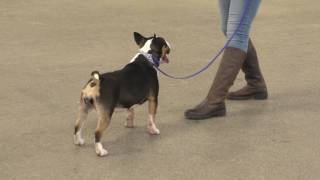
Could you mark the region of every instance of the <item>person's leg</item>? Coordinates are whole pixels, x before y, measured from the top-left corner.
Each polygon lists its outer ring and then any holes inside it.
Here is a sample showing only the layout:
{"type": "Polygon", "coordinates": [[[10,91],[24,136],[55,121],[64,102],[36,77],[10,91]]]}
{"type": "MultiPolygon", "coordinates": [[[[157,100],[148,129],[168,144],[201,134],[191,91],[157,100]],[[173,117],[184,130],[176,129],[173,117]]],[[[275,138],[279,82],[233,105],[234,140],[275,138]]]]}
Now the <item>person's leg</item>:
{"type": "MultiPolygon", "coordinates": [[[[232,0],[219,0],[219,8],[220,16],[221,30],[225,37],[226,35],[227,37],[227,30],[228,18],[229,14],[230,2],[232,0]]],[[[194,109],[200,106],[201,105],[203,104],[201,103],[194,108],[194,109]]]]}
{"type": "Polygon", "coordinates": [[[222,32],[226,37],[227,31],[228,18],[229,14],[230,0],[219,0],[219,6],[221,22],[221,28],[222,32]]]}
{"type": "Polygon", "coordinates": [[[245,78],[247,82],[247,85],[240,89],[234,92],[229,92],[227,96],[228,99],[233,100],[244,100],[251,99],[264,100],[268,98],[268,93],[266,85],[262,74],[259,65],[257,54],[254,46],[250,38],[248,48],[247,57],[243,64],[241,68],[245,75],[245,78]]]}
{"type": "MultiPolygon", "coordinates": [[[[225,51],[215,78],[207,96],[199,105],[192,109],[187,110],[185,113],[186,118],[191,119],[204,119],[217,116],[223,116],[226,112],[224,100],[230,87],[231,87],[246,57],[246,52],[248,47],[248,41],[250,26],[255,15],[257,10],[258,6],[252,4],[260,3],[260,0],[249,0],[250,4],[249,10],[245,15],[245,22],[239,27],[239,32],[234,36],[235,40],[233,40],[225,51]],[[255,8],[255,10],[250,10],[250,9],[255,8]]],[[[227,37],[231,38],[230,37],[237,27],[239,25],[243,10],[246,0],[231,0],[230,3],[228,20],[227,29],[227,37]]]]}
{"type": "Polygon", "coordinates": [[[235,0],[231,0],[229,10],[228,20],[227,27],[227,37],[229,40],[237,28],[241,20],[242,16],[243,13],[246,7],[244,7],[246,2],[247,1],[249,1],[249,6],[247,12],[244,16],[243,22],[242,22],[241,26],[232,39],[228,47],[232,47],[237,48],[245,52],[247,52],[248,49],[249,35],[252,23],[255,17],[259,7],[261,0],[235,0]]]}
{"type": "Polygon", "coordinates": [[[240,69],[243,62],[246,57],[246,53],[239,49],[230,47],[225,50],[220,64],[214,80],[212,85],[206,98],[198,105],[195,108],[187,110],[185,113],[185,117],[188,119],[195,120],[205,119],[218,116],[224,116],[226,113],[225,103],[224,100],[229,88],[233,83],[240,69]]]}
{"type": "MultiPolygon", "coordinates": [[[[228,94],[228,99],[237,100],[242,100],[254,98],[255,99],[267,99],[268,95],[267,90],[264,79],[260,70],[257,56],[256,51],[252,42],[249,38],[249,34],[252,22],[256,14],[260,4],[260,0],[254,0],[250,2],[250,6],[247,14],[244,19],[243,25],[232,40],[228,46],[238,48],[243,50],[247,50],[247,57],[243,64],[241,69],[245,74],[245,78],[247,82],[247,86],[237,91],[228,94]]],[[[238,24],[235,22],[239,21],[239,16],[236,14],[233,15],[230,13],[227,27],[228,27],[227,37],[230,38],[234,30],[232,29],[236,29],[238,24]]],[[[230,5],[230,12],[235,12],[240,11],[238,10],[240,1],[233,1],[230,5]]]]}

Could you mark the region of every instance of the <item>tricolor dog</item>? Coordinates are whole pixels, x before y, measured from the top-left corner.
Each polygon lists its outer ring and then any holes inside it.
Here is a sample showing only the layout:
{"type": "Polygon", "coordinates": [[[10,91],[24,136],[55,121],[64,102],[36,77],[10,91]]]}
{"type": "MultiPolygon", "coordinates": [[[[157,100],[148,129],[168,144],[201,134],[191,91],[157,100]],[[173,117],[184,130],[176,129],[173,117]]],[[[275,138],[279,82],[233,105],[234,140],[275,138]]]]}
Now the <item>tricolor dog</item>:
{"type": "Polygon", "coordinates": [[[160,132],[155,123],[155,117],[157,109],[159,88],[157,72],[154,66],[158,66],[162,63],[169,63],[168,55],[170,52],[170,45],[164,38],[155,36],[149,37],[145,37],[134,31],[134,39],[139,47],[139,51],[127,65],[123,69],[112,72],[109,72],[101,74],[97,71],[93,71],[90,79],[86,84],[81,91],[79,114],[76,121],[74,136],[74,143],[81,146],[85,143],[81,135],[81,130],[84,122],[90,110],[95,109],[98,115],[98,119],[97,126],[95,130],[95,151],[98,156],[105,156],[108,152],[103,146],[101,142],[102,135],[104,131],[108,126],[115,108],[126,108],[128,113],[125,126],[131,129],[134,125],[134,111],[133,106],[137,104],[141,104],[148,101],[148,110],[149,114],[148,125],[148,132],[153,135],[158,135],[160,132]]]}

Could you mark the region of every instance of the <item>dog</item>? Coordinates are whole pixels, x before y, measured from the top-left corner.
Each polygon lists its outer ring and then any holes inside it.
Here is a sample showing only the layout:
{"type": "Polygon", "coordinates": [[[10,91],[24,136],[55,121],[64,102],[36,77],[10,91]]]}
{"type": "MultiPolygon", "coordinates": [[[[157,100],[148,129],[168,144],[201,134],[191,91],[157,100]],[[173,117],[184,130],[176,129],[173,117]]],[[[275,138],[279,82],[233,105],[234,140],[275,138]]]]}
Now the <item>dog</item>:
{"type": "Polygon", "coordinates": [[[89,80],[81,90],[79,113],[75,124],[74,139],[74,144],[81,146],[85,143],[81,135],[81,130],[83,127],[83,123],[87,116],[90,110],[95,109],[98,115],[98,119],[97,126],[95,130],[95,151],[98,156],[104,156],[108,154],[107,150],[103,146],[101,142],[102,135],[105,129],[108,127],[115,108],[123,108],[127,109],[128,114],[125,125],[128,129],[134,127],[134,106],[148,101],[148,109],[149,113],[148,126],[148,132],[152,135],[160,135],[160,130],[156,127],[155,120],[158,102],[159,84],[157,71],[154,66],[158,67],[161,63],[169,63],[168,55],[169,55],[171,48],[169,43],[163,38],[155,35],[150,37],[145,37],[139,33],[134,32],[134,39],[139,48],[139,53],[136,54],[125,67],[120,70],[101,74],[97,71],[93,71],[89,80]]]}

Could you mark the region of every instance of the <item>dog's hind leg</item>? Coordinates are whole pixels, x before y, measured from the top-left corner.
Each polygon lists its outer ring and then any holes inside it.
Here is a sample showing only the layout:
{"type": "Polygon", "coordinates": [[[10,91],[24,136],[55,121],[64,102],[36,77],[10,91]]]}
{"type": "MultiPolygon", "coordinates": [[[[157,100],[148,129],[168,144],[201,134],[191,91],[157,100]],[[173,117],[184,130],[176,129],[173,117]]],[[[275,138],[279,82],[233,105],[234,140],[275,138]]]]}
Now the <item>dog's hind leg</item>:
{"type": "Polygon", "coordinates": [[[83,127],[84,121],[85,120],[86,120],[88,113],[91,108],[91,107],[87,105],[84,101],[81,100],[77,119],[76,119],[74,135],[74,144],[75,144],[80,146],[84,144],[84,140],[81,135],[81,131],[83,127]]]}
{"type": "Polygon", "coordinates": [[[155,121],[155,117],[158,103],[157,98],[158,97],[149,97],[148,102],[149,117],[148,124],[148,132],[153,135],[158,135],[160,134],[160,130],[156,127],[155,121]]]}
{"type": "Polygon", "coordinates": [[[113,114],[113,109],[106,111],[105,108],[101,107],[99,107],[97,108],[98,116],[98,121],[97,126],[95,132],[95,150],[97,155],[100,156],[104,156],[108,154],[107,150],[103,148],[103,146],[101,142],[101,138],[104,131],[109,125],[111,120],[112,112],[113,114]]]}
{"type": "Polygon", "coordinates": [[[126,120],[125,127],[129,128],[133,128],[134,126],[134,109],[132,108],[130,108],[126,111],[128,111],[127,119],[126,120]]]}

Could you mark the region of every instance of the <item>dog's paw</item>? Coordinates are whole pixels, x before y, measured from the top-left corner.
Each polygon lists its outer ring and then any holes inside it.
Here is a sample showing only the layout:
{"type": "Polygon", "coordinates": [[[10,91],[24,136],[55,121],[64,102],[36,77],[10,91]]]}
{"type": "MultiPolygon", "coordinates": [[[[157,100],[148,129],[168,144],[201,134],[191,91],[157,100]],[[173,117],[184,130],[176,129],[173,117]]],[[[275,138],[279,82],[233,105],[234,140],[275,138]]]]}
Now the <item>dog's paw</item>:
{"type": "Polygon", "coordinates": [[[125,123],[125,127],[128,128],[134,128],[134,124],[133,121],[127,120],[125,123]]]}
{"type": "Polygon", "coordinates": [[[101,156],[106,156],[108,153],[109,152],[105,149],[103,147],[101,143],[96,143],[95,146],[95,151],[97,155],[103,157],[101,156]]]}
{"type": "Polygon", "coordinates": [[[77,134],[75,135],[74,136],[74,144],[77,145],[81,146],[85,144],[85,142],[83,138],[80,138],[82,137],[78,134],[77,134]]]}
{"type": "Polygon", "coordinates": [[[159,135],[160,134],[160,130],[154,126],[149,126],[148,129],[149,134],[154,135],[159,135]]]}

